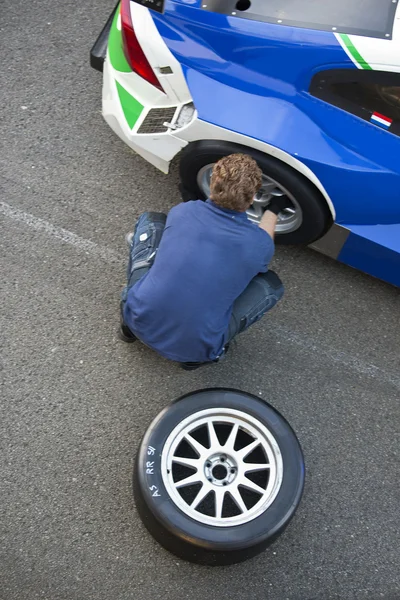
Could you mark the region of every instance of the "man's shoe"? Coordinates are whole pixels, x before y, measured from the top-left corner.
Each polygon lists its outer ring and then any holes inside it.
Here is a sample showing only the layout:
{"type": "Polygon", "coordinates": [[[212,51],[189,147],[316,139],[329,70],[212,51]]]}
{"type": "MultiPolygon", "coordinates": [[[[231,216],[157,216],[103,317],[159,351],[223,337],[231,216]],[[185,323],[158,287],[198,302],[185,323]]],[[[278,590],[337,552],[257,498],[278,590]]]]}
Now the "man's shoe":
{"type": "Polygon", "coordinates": [[[184,362],[179,364],[181,364],[181,368],[186,371],[192,371],[206,365],[211,364],[210,361],[206,361],[208,362],[184,362]]]}
{"type": "Polygon", "coordinates": [[[132,343],[136,341],[138,339],[130,330],[124,323],[121,323],[118,334],[120,339],[125,342],[128,343],[132,343]]]}
{"type": "Polygon", "coordinates": [[[192,371],[209,364],[216,363],[226,355],[229,349],[229,343],[227,343],[224,348],[224,350],[221,356],[217,359],[213,361],[201,362],[186,362],[180,363],[182,369],[188,371],[192,371]]]}

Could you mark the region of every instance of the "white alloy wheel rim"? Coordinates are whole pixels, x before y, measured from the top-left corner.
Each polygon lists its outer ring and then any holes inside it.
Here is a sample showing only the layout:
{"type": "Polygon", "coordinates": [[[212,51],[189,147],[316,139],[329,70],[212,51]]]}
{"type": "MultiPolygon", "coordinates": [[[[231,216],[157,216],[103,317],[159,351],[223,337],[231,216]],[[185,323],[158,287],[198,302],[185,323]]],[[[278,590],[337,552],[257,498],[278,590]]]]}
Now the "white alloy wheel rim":
{"type": "Polygon", "coordinates": [[[216,408],[199,411],[186,418],[173,429],[164,445],[161,466],[163,482],[170,497],[180,510],[198,522],[219,527],[240,525],[250,522],[267,510],[278,494],[283,479],[283,462],[279,447],[275,439],[266,426],[254,417],[244,412],[228,408],[216,408]]]}
{"type": "MultiPolygon", "coordinates": [[[[296,230],[301,226],[303,219],[302,210],[296,198],[281,184],[274,179],[263,173],[262,180],[262,184],[260,189],[254,198],[252,206],[247,211],[248,218],[255,223],[259,223],[263,214],[274,197],[286,195],[289,199],[292,206],[279,213],[276,229],[276,234],[281,234],[290,233],[296,230]]],[[[197,184],[207,198],[210,196],[210,182],[214,163],[210,163],[202,167],[197,174],[197,184]]]]}

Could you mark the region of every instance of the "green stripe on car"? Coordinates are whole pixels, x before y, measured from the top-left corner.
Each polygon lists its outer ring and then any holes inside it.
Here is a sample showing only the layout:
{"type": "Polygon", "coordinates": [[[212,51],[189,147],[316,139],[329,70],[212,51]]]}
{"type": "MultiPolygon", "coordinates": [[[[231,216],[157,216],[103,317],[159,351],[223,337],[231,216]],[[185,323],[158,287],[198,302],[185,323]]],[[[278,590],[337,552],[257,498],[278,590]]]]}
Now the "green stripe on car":
{"type": "Polygon", "coordinates": [[[120,14],[120,9],[118,8],[115,13],[109,35],[108,44],[109,57],[112,67],[116,70],[122,72],[133,72],[125,56],[122,43],[122,36],[121,32],[118,28],[117,25],[120,14]]]}
{"type": "Polygon", "coordinates": [[[119,98],[124,115],[127,122],[131,130],[137,121],[143,109],[143,105],[130,94],[125,90],[125,88],[116,81],[116,86],[119,98]]]}
{"type": "Polygon", "coordinates": [[[347,49],[353,58],[360,67],[365,70],[372,70],[372,68],[364,59],[351,41],[348,35],[344,34],[340,34],[340,37],[345,45],[347,49]]]}

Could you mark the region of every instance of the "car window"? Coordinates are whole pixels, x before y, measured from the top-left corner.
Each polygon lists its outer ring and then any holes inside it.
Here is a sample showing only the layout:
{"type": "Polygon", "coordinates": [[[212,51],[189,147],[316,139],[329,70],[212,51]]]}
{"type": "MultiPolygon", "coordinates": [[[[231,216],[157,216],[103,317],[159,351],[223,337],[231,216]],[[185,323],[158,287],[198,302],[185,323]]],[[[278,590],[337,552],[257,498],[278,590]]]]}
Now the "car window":
{"type": "MultiPolygon", "coordinates": [[[[278,25],[299,27],[380,38],[387,40],[392,38],[398,0],[208,0],[199,3],[202,10],[224,14],[234,18],[264,21],[278,25]]],[[[142,4],[149,3],[149,0],[135,0],[142,4]]],[[[186,0],[189,4],[193,4],[196,0],[186,0]]]]}
{"type": "Polygon", "coordinates": [[[349,70],[332,70],[319,73],[313,78],[310,88],[310,93],[371,123],[396,135],[400,135],[400,74],[374,71],[357,71],[349,70]]]}

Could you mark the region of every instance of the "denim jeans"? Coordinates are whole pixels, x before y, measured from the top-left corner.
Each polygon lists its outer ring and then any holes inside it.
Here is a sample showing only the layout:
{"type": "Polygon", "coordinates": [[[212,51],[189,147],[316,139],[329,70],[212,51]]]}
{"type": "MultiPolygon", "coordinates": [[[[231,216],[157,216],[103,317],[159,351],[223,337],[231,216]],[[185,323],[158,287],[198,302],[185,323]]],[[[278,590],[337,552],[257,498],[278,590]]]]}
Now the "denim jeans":
{"type": "Polygon", "coordinates": [[[123,290],[121,296],[121,314],[130,288],[149,271],[154,261],[161,239],[164,230],[167,217],[164,213],[150,212],[145,212],[139,218],[136,224],[132,241],[129,252],[129,258],[127,270],[127,285],[123,290]]]}
{"type": "MultiPolygon", "coordinates": [[[[252,279],[247,287],[234,303],[231,317],[226,336],[225,343],[229,343],[234,337],[248,328],[256,322],[282,298],[284,291],[283,285],[277,274],[273,270],[258,275],[252,279]]],[[[121,295],[121,314],[130,288],[149,271],[154,261],[162,236],[167,218],[164,213],[146,212],[140,216],[136,224],[130,249],[127,273],[127,284],[121,295]]]]}
{"type": "Polygon", "coordinates": [[[265,313],[272,309],[278,301],[282,298],[284,291],[283,285],[277,274],[270,270],[266,273],[262,273],[253,278],[247,287],[237,299],[234,303],[231,317],[226,338],[226,343],[229,343],[234,337],[248,328],[263,317],[265,313]]]}

